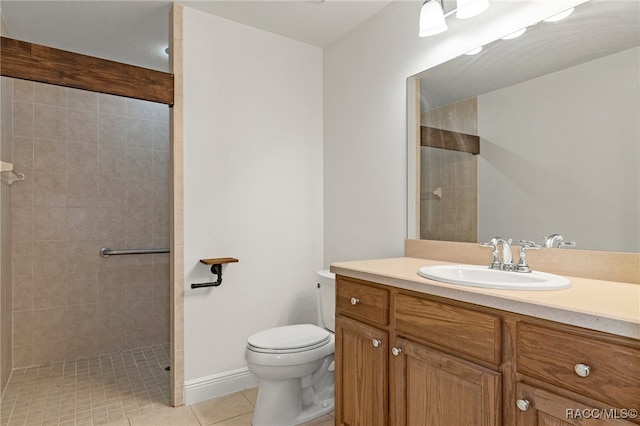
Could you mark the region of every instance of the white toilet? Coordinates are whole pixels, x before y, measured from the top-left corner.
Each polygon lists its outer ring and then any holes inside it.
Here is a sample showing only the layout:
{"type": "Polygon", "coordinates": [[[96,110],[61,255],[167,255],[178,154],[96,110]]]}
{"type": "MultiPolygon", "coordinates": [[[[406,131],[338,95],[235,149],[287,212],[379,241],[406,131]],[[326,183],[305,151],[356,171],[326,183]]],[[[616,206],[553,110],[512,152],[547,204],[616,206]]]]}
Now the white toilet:
{"type": "Polygon", "coordinates": [[[318,271],[318,309],[321,327],[310,324],[293,325],[274,328],[259,332],[249,337],[245,357],[249,369],[258,379],[258,394],[252,422],[253,426],[287,426],[300,424],[328,413],[334,410],[334,381],[335,275],[327,270],[318,271]]]}

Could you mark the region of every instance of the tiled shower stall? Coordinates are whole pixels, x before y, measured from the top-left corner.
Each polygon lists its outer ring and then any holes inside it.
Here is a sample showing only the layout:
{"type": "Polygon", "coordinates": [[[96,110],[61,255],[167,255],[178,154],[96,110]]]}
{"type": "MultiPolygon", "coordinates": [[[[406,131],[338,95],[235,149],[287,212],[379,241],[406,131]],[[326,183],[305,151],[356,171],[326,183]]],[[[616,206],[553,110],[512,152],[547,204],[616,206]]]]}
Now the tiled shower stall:
{"type": "Polygon", "coordinates": [[[2,354],[2,387],[7,379],[6,364],[8,358],[13,369],[68,361],[155,345],[169,345],[169,254],[155,254],[100,257],[99,248],[169,248],[169,158],[169,109],[166,105],[2,77],[3,113],[2,117],[3,145],[8,138],[11,146],[3,146],[2,159],[13,164],[14,170],[26,176],[10,186],[3,182],[2,275],[2,354]],[[7,215],[5,200],[10,200],[10,223],[4,221],[7,215]],[[5,338],[9,330],[12,338],[10,348],[6,349],[5,338]]]}

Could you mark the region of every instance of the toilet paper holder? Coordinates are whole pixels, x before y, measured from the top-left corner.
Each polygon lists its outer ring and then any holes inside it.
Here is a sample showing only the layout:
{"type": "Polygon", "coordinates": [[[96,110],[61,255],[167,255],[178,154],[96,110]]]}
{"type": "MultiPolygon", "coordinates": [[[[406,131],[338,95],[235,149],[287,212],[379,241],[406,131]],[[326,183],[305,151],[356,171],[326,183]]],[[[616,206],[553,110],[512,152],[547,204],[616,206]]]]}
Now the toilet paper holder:
{"type": "Polygon", "coordinates": [[[192,283],[190,288],[215,287],[221,285],[222,281],[222,265],[229,263],[235,263],[239,261],[238,259],[230,257],[223,257],[225,258],[220,258],[200,259],[200,263],[207,265],[211,265],[211,272],[215,275],[217,275],[217,280],[212,282],[202,283],[192,283]]]}

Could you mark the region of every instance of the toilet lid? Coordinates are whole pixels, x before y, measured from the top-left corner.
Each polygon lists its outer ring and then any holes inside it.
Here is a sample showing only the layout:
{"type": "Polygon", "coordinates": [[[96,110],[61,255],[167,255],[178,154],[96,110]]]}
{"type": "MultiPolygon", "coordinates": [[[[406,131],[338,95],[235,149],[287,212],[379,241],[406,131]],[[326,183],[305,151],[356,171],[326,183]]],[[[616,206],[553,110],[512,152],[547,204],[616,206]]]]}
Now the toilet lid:
{"type": "Polygon", "coordinates": [[[294,325],[279,327],[266,330],[256,333],[248,338],[248,345],[252,348],[258,351],[281,352],[279,351],[296,352],[311,349],[325,345],[330,341],[330,334],[327,330],[311,324],[294,325]]]}

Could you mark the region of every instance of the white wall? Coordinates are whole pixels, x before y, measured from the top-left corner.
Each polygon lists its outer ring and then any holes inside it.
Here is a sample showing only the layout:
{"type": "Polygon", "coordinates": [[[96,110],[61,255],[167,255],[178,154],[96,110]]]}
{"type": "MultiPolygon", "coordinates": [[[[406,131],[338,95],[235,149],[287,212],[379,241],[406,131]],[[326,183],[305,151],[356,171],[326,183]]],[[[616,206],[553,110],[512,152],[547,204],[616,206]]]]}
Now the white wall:
{"type": "Polygon", "coordinates": [[[248,335],[270,327],[301,322],[316,322],[315,272],[323,268],[322,177],[322,49],[184,7],[184,18],[185,238],[185,376],[188,404],[213,395],[216,380],[227,375],[232,376],[245,367],[244,352],[248,335]],[[190,289],[190,283],[212,281],[214,277],[208,267],[199,263],[199,258],[238,257],[239,262],[224,266],[223,283],[218,288],[190,289]],[[212,384],[207,392],[190,395],[190,389],[212,384]]]}
{"type": "Polygon", "coordinates": [[[577,239],[578,246],[598,250],[640,252],[640,172],[637,167],[640,150],[639,100],[640,86],[640,48],[634,48],[489,93],[478,97],[478,123],[482,154],[479,158],[479,188],[480,241],[486,241],[494,235],[507,235],[515,239],[542,240],[541,230],[547,230],[543,234],[561,233],[567,242],[577,239]],[[496,123],[510,123],[506,127],[496,123]]]}
{"type": "Polygon", "coordinates": [[[324,257],[327,264],[338,261],[403,255],[403,239],[407,236],[407,212],[406,79],[411,76],[497,38],[510,33],[579,2],[546,0],[525,2],[513,1],[493,1],[489,10],[480,16],[467,20],[448,19],[449,31],[435,36],[421,39],[417,36],[419,11],[422,1],[395,1],[324,51],[324,134],[325,216],[324,257]]]}

